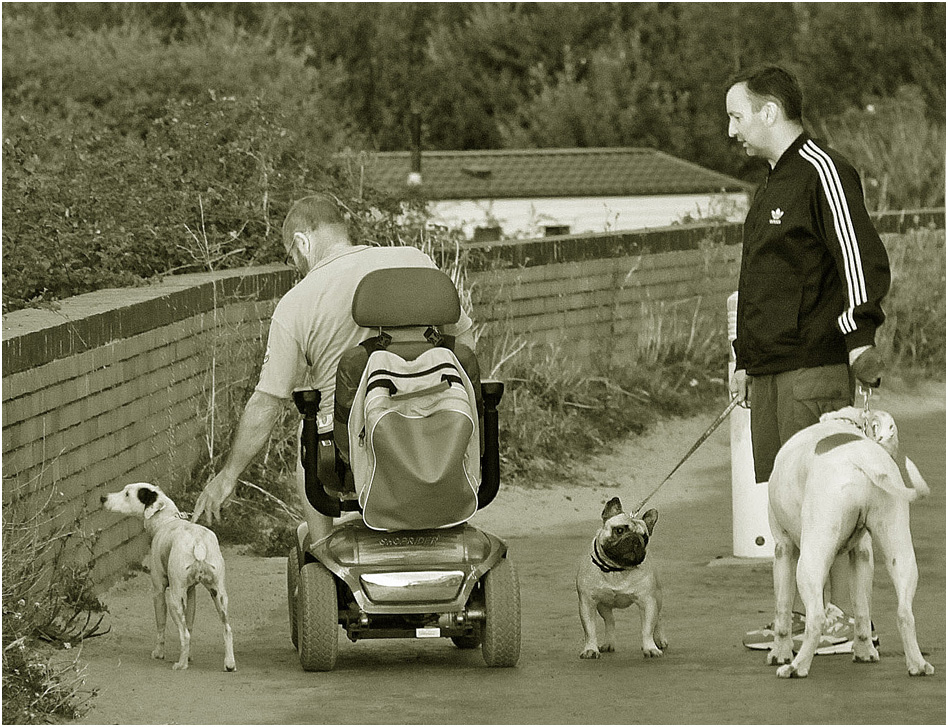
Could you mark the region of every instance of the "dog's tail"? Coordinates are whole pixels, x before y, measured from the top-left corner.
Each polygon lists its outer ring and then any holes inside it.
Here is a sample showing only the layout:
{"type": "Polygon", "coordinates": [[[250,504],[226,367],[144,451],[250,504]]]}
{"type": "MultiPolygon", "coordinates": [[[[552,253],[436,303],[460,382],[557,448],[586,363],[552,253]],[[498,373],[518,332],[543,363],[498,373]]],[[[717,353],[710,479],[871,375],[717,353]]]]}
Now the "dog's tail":
{"type": "Polygon", "coordinates": [[[205,562],[207,557],[207,548],[205,544],[201,541],[197,541],[194,545],[193,550],[193,554],[195,561],[201,562],[205,562]]]}
{"type": "Polygon", "coordinates": [[[927,497],[930,493],[930,488],[913,461],[903,455],[898,463],[905,487],[915,492],[915,495],[909,499],[913,501],[927,497]]]}
{"type": "Polygon", "coordinates": [[[927,483],[912,460],[901,454],[897,461],[887,454],[883,457],[864,457],[853,460],[855,467],[867,475],[876,486],[911,503],[923,498],[930,494],[930,489],[927,483]]]}
{"type": "Polygon", "coordinates": [[[205,543],[198,541],[194,544],[192,551],[193,557],[193,561],[189,569],[191,575],[197,582],[206,583],[216,580],[216,575],[214,567],[207,562],[208,551],[205,543]]]}

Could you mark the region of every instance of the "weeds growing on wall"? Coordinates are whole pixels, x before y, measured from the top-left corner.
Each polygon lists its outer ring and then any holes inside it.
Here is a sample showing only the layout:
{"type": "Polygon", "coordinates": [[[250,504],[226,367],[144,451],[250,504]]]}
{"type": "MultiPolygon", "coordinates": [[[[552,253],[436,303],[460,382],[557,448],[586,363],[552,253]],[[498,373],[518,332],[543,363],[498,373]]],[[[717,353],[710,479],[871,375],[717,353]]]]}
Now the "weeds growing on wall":
{"type": "MultiPolygon", "coordinates": [[[[71,526],[55,528],[51,514],[52,510],[48,501],[36,514],[14,504],[3,508],[2,585],[3,630],[2,637],[3,722],[7,724],[40,724],[78,718],[87,708],[96,691],[86,687],[84,671],[79,662],[82,641],[107,631],[102,624],[106,609],[94,594],[89,564],[76,556],[76,549],[91,551],[93,543],[80,529],[78,521],[71,526]]],[[[4,482],[4,488],[16,486],[10,482],[4,482]]]]}
{"type": "Polygon", "coordinates": [[[644,432],[657,419],[670,416],[685,416],[704,411],[726,398],[726,339],[696,313],[697,320],[677,326],[666,321],[663,327],[648,328],[640,337],[639,354],[624,365],[593,370],[575,365],[554,346],[513,345],[508,341],[506,349],[487,355],[497,361],[490,375],[506,382],[506,392],[501,404],[501,442],[502,472],[505,482],[528,486],[547,483],[587,464],[590,457],[625,435],[644,432]],[[707,333],[695,334],[692,325],[707,333]]]}

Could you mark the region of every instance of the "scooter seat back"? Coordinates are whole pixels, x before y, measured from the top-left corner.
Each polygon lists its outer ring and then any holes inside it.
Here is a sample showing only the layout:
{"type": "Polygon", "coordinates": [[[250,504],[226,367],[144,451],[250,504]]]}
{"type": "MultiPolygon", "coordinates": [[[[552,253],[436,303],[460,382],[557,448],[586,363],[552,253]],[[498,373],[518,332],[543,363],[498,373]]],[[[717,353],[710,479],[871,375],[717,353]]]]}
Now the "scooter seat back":
{"type": "Polygon", "coordinates": [[[433,268],[391,268],[371,271],[360,282],[353,297],[352,318],[358,325],[371,328],[422,326],[437,326],[456,323],[460,317],[461,310],[458,292],[451,278],[441,271],[433,268]]]}

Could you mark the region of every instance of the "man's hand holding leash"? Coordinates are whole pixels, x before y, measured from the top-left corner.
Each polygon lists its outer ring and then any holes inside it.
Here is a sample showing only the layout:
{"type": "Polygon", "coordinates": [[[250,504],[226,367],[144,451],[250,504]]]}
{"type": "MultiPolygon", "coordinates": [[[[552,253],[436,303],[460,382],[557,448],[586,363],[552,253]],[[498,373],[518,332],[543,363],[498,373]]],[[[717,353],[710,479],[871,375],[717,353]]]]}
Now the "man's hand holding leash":
{"type": "Polygon", "coordinates": [[[743,369],[739,369],[734,372],[729,381],[729,392],[732,399],[737,399],[739,405],[747,409],[750,403],[747,371],[743,369]]]}
{"type": "Polygon", "coordinates": [[[881,377],[886,368],[886,362],[882,355],[875,346],[870,345],[853,349],[849,354],[851,370],[857,381],[866,386],[875,388],[881,384],[881,377]]]}

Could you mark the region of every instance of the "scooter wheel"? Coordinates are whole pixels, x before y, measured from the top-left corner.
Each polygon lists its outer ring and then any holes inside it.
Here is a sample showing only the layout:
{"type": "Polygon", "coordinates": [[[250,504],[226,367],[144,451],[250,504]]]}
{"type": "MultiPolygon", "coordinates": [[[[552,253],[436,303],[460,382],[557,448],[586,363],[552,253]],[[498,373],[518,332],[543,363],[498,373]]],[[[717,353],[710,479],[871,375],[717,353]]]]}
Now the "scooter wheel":
{"type": "Polygon", "coordinates": [[[297,601],[298,647],[301,666],[306,671],[330,671],[334,668],[338,652],[338,615],[337,592],[334,577],[322,563],[314,562],[302,566],[299,577],[299,592],[297,601]]]}
{"type": "Polygon", "coordinates": [[[294,546],[289,550],[287,561],[287,599],[291,641],[295,649],[298,646],[297,602],[298,598],[299,576],[300,570],[298,549],[294,546]]]}
{"type": "Polygon", "coordinates": [[[483,576],[485,618],[482,628],[482,655],[489,667],[514,667],[519,660],[521,641],[521,617],[519,584],[516,572],[509,560],[505,558],[483,576]]]}

